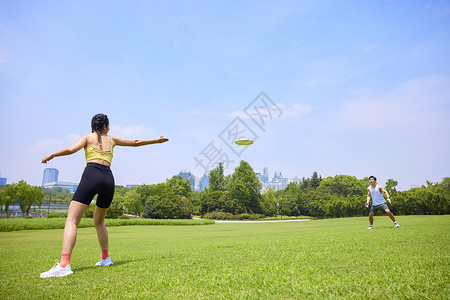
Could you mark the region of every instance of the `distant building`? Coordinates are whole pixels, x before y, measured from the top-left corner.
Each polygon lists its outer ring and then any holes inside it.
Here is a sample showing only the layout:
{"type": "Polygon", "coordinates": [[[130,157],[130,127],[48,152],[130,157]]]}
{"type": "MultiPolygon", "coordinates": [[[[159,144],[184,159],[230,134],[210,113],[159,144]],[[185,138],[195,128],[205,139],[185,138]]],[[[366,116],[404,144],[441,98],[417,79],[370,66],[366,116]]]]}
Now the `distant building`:
{"type": "Polygon", "coordinates": [[[130,188],[139,186],[141,185],[135,184],[130,184],[125,186],[126,188],[130,188]]]}
{"type": "Polygon", "coordinates": [[[184,180],[189,180],[192,192],[193,191],[197,190],[196,187],[196,181],[198,181],[198,179],[188,170],[182,170],[177,176],[183,177],[181,178],[184,180]]]}
{"type": "Polygon", "coordinates": [[[264,166],[263,173],[256,173],[256,175],[262,183],[264,183],[268,182],[269,178],[268,168],[264,166]]]}
{"type": "Polygon", "coordinates": [[[296,176],[290,180],[292,181],[290,182],[299,183],[303,180],[301,179],[296,176]]]}
{"type": "Polygon", "coordinates": [[[262,183],[264,183],[268,182],[268,177],[263,174],[259,173],[256,173],[256,175],[262,183]]]}
{"type": "Polygon", "coordinates": [[[268,179],[269,175],[269,172],[267,167],[264,167],[263,172],[263,176],[267,177],[268,179]]]}
{"type": "Polygon", "coordinates": [[[3,177],[0,177],[0,185],[6,185],[7,183],[7,178],[3,177]]]}
{"type": "Polygon", "coordinates": [[[43,188],[53,189],[57,189],[60,188],[69,190],[72,193],[74,193],[78,187],[78,183],[66,182],[48,182],[50,183],[45,183],[43,186],[43,188]]]}
{"type": "Polygon", "coordinates": [[[209,187],[209,175],[205,173],[200,179],[199,186],[199,190],[200,192],[204,190],[209,187]]]}
{"type": "Polygon", "coordinates": [[[262,191],[264,192],[271,188],[273,188],[275,192],[276,191],[285,189],[289,183],[289,179],[283,177],[281,172],[279,173],[275,172],[274,177],[269,181],[270,180],[262,181],[261,178],[265,180],[265,176],[262,176],[262,175],[257,173],[257,175],[260,179],[262,183],[262,191]]]}
{"type": "Polygon", "coordinates": [[[47,168],[45,169],[44,170],[43,176],[42,187],[43,187],[48,183],[53,183],[58,181],[58,179],[59,171],[55,168],[47,168]]]}

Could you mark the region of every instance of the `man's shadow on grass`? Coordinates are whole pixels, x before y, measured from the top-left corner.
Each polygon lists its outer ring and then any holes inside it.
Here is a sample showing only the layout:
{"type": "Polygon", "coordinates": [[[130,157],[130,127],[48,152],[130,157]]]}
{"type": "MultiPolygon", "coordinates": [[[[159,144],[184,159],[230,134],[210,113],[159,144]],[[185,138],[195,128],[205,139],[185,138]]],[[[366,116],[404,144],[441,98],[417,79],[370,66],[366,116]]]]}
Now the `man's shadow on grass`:
{"type": "MultiPolygon", "coordinates": [[[[122,260],[115,261],[114,260],[113,265],[106,267],[109,268],[115,268],[113,267],[124,265],[129,263],[143,261],[148,260],[146,259],[142,258],[140,259],[122,260]]],[[[78,272],[82,272],[88,270],[99,268],[101,267],[99,266],[90,266],[86,267],[83,267],[72,270],[78,273],[78,272]]]]}

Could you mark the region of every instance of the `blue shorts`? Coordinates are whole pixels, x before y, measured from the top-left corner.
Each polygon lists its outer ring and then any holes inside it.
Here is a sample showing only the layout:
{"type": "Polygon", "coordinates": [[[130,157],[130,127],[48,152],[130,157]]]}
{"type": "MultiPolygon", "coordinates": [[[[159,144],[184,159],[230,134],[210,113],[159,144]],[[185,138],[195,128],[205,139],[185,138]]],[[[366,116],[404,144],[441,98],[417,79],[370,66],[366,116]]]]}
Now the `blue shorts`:
{"type": "Polygon", "coordinates": [[[113,175],[111,169],[107,166],[95,163],[88,163],[84,171],[78,187],[74,194],[72,200],[88,205],[90,204],[95,195],[98,195],[96,205],[101,208],[109,208],[114,196],[115,184],[113,175]]]}
{"type": "Polygon", "coordinates": [[[376,213],[379,208],[380,208],[386,211],[387,210],[389,210],[389,208],[386,203],[384,203],[376,206],[372,206],[370,209],[370,213],[376,213]]]}

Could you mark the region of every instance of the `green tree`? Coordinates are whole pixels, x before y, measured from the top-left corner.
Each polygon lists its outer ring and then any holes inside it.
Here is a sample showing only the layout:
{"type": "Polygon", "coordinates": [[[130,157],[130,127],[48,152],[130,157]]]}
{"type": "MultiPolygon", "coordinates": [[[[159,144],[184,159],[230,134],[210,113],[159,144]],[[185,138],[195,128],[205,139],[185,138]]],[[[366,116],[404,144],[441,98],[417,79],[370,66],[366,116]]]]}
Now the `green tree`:
{"type": "Polygon", "coordinates": [[[182,196],[173,194],[174,193],[170,191],[166,191],[168,192],[158,195],[149,196],[145,205],[144,209],[143,218],[164,219],[176,219],[182,217],[182,207],[183,205],[181,200],[182,196]]]}
{"type": "Polygon", "coordinates": [[[105,218],[112,219],[116,219],[123,215],[124,213],[123,204],[121,196],[117,197],[114,197],[114,198],[109,208],[105,217],[105,218]]]}
{"type": "Polygon", "coordinates": [[[139,194],[139,198],[142,204],[142,207],[145,207],[146,202],[148,197],[152,195],[154,193],[156,185],[147,185],[143,184],[138,187],[135,188],[136,192],[139,194]]]}
{"type": "Polygon", "coordinates": [[[319,186],[322,180],[321,176],[319,176],[317,172],[313,172],[310,182],[310,185],[313,189],[314,188],[320,187],[319,186]]]}
{"type": "Polygon", "coordinates": [[[0,189],[0,210],[3,211],[3,206],[5,202],[6,198],[6,193],[4,192],[5,191],[0,189]]]}
{"type": "MultiPolygon", "coordinates": [[[[33,206],[36,206],[41,207],[42,203],[44,199],[44,192],[42,188],[43,187],[35,186],[30,186],[30,190],[29,195],[32,199],[31,200],[33,206]]],[[[29,214],[29,208],[28,207],[27,214],[29,214]]]]}
{"type": "Polygon", "coordinates": [[[201,193],[201,214],[203,215],[207,213],[216,211],[220,211],[221,208],[219,204],[219,199],[221,195],[222,191],[211,191],[207,189],[201,193]]]}
{"type": "Polygon", "coordinates": [[[209,176],[209,189],[212,191],[223,191],[226,189],[224,171],[223,164],[224,163],[220,162],[217,167],[211,170],[209,176]]]}
{"type": "Polygon", "coordinates": [[[235,170],[231,177],[229,185],[230,195],[232,199],[236,199],[241,212],[248,212],[255,213],[260,209],[259,205],[260,195],[260,190],[262,185],[259,180],[252,168],[247,162],[241,161],[239,166],[235,170]]]}
{"type": "Polygon", "coordinates": [[[130,190],[125,193],[125,194],[122,199],[123,199],[123,203],[126,208],[126,211],[131,212],[136,216],[140,216],[141,212],[143,212],[144,206],[140,198],[140,194],[135,190],[130,190]]]}
{"type": "Polygon", "coordinates": [[[191,219],[192,217],[192,211],[189,199],[185,197],[181,197],[181,205],[182,203],[181,209],[181,213],[179,216],[180,219],[191,219]]]}
{"type": "Polygon", "coordinates": [[[386,182],[385,187],[386,191],[391,195],[389,196],[395,196],[395,195],[397,192],[395,187],[398,185],[398,181],[396,181],[392,179],[388,179],[386,182]]]}
{"type": "Polygon", "coordinates": [[[12,184],[7,184],[4,190],[2,190],[4,196],[0,195],[3,199],[4,210],[6,213],[7,219],[9,216],[9,206],[15,202],[15,190],[12,184]]]}
{"type": "Polygon", "coordinates": [[[191,187],[189,180],[183,180],[181,176],[173,176],[172,178],[166,181],[167,186],[172,189],[173,193],[176,195],[180,195],[185,197],[188,198],[190,197],[192,192],[191,187]]]}
{"type": "Polygon", "coordinates": [[[267,216],[275,216],[277,212],[277,207],[278,199],[275,197],[274,188],[271,188],[268,190],[262,195],[260,203],[262,210],[263,214],[267,216]]]}
{"type": "Polygon", "coordinates": [[[22,213],[28,215],[32,206],[36,205],[40,206],[44,198],[44,193],[41,187],[34,186],[28,185],[25,181],[21,180],[16,184],[12,184],[10,193],[11,193],[14,200],[18,200],[22,213]]]}
{"type": "Polygon", "coordinates": [[[73,197],[73,193],[66,189],[63,189],[59,187],[60,188],[52,189],[45,188],[43,189],[44,193],[44,197],[45,201],[61,202],[65,203],[69,203],[73,197]]]}
{"type": "Polygon", "coordinates": [[[295,183],[291,181],[286,188],[282,196],[283,202],[283,214],[288,215],[309,215],[309,209],[308,205],[303,196],[303,191],[300,184],[295,183]]]}
{"type": "Polygon", "coordinates": [[[337,194],[342,195],[346,197],[350,195],[355,195],[362,196],[366,195],[366,188],[356,177],[347,175],[337,175],[333,177],[329,176],[321,181],[319,188],[327,191],[333,194],[337,194]]]}

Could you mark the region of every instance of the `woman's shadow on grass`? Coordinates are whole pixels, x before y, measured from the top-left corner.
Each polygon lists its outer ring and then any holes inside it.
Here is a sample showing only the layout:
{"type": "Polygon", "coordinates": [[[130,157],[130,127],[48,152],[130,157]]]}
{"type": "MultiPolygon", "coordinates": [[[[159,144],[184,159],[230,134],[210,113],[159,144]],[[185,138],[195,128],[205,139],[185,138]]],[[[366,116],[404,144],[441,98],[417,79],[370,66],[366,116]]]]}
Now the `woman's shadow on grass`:
{"type": "MultiPolygon", "coordinates": [[[[112,262],[114,263],[112,264],[114,265],[108,266],[108,268],[112,268],[130,263],[135,262],[144,261],[148,259],[141,258],[141,259],[120,260],[112,262]]],[[[96,265],[92,266],[84,267],[74,269],[74,271],[79,272],[81,272],[92,269],[99,268],[99,266],[95,266],[96,265]]]]}

